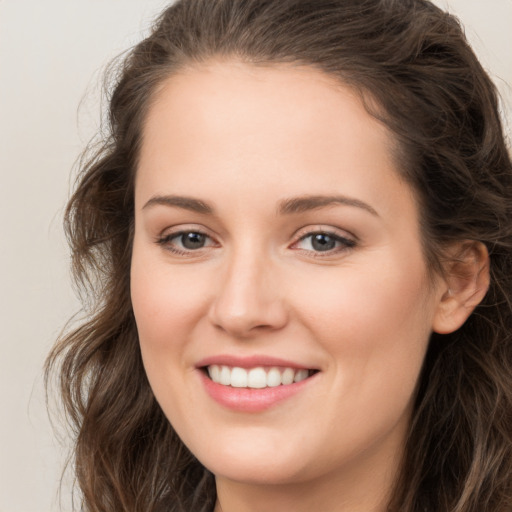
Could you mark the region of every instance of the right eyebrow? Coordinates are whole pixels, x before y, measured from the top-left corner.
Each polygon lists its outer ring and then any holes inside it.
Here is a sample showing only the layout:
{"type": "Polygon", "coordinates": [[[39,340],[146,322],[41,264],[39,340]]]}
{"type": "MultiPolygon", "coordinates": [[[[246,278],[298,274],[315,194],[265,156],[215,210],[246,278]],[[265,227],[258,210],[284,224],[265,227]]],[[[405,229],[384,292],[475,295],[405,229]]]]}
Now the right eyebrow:
{"type": "Polygon", "coordinates": [[[281,201],[278,209],[280,214],[290,214],[303,213],[307,211],[329,206],[333,204],[339,204],[359,208],[368,212],[374,216],[379,216],[376,210],[368,204],[358,199],[345,196],[335,195],[336,196],[313,195],[308,195],[292,198],[281,201]]]}
{"type": "Polygon", "coordinates": [[[149,199],[141,209],[144,209],[159,205],[181,208],[202,214],[213,214],[214,210],[212,206],[200,200],[191,197],[171,195],[158,195],[149,199]]]}

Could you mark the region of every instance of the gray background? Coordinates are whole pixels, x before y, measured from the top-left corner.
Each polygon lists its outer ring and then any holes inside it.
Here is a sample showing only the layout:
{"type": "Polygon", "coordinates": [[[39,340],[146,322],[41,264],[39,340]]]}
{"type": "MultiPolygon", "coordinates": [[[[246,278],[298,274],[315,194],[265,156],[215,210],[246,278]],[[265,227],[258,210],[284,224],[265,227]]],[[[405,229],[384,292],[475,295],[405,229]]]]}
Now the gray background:
{"type": "MultiPolygon", "coordinates": [[[[79,307],[70,285],[68,270],[68,255],[61,227],[62,213],[70,187],[70,172],[78,155],[99,125],[99,92],[103,67],[117,54],[137,42],[147,30],[153,17],[168,2],[161,0],[0,0],[0,318],[1,322],[0,361],[0,512],[56,512],[60,507],[57,494],[62,466],[65,460],[66,442],[55,437],[47,416],[42,385],[42,367],[45,356],[67,320],[79,307]]],[[[512,98],[511,86],[512,82],[512,0],[438,0],[438,4],[459,15],[465,25],[469,39],[502,92],[510,130],[512,98]]],[[[71,480],[69,476],[63,479],[62,510],[70,510],[69,492],[71,480]]]]}

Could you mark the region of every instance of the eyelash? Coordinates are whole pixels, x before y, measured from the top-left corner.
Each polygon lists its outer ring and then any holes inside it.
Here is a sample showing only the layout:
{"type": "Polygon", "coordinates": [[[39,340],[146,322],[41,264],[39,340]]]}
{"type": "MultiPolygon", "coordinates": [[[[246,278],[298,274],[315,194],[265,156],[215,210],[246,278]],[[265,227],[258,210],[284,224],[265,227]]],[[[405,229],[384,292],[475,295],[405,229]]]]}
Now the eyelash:
{"type": "MultiPolygon", "coordinates": [[[[310,231],[303,235],[289,247],[295,250],[310,254],[317,258],[326,257],[345,252],[354,248],[357,246],[357,241],[340,235],[334,232],[327,230],[318,229],[313,231],[310,231]],[[304,249],[293,247],[308,239],[320,235],[330,238],[338,247],[324,251],[316,251],[312,249],[304,249]]],[[[157,239],[156,243],[172,253],[181,256],[188,256],[194,253],[198,252],[202,249],[215,246],[215,242],[211,244],[200,247],[196,249],[182,249],[173,245],[172,241],[184,236],[192,234],[201,236],[208,240],[213,241],[213,238],[202,231],[190,229],[191,230],[183,230],[162,236],[157,239]]],[[[313,244],[313,240],[311,240],[310,244],[313,244]]]]}
{"type": "Polygon", "coordinates": [[[201,247],[195,250],[193,249],[181,249],[172,244],[172,240],[178,239],[188,234],[193,234],[202,236],[206,239],[213,240],[209,235],[200,230],[188,229],[190,230],[183,230],[165,235],[157,239],[156,243],[172,253],[182,256],[186,256],[199,251],[205,247],[201,247]]]}
{"type": "Polygon", "coordinates": [[[327,257],[339,254],[350,250],[356,247],[357,243],[356,240],[345,237],[331,231],[319,229],[314,231],[311,231],[300,237],[292,246],[293,247],[306,240],[311,238],[310,245],[314,244],[313,237],[320,235],[330,238],[338,247],[324,251],[317,251],[310,249],[303,249],[297,248],[296,250],[311,254],[316,258],[327,257]]]}

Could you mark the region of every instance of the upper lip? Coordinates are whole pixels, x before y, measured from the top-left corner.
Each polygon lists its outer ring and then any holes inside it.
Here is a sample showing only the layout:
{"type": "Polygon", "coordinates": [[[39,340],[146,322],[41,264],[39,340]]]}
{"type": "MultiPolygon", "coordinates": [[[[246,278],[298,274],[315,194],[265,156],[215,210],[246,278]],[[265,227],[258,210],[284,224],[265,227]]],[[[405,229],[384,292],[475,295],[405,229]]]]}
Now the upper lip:
{"type": "Polygon", "coordinates": [[[262,355],[244,356],[246,357],[224,354],[207,357],[199,361],[196,365],[197,368],[201,368],[213,365],[245,368],[264,367],[287,367],[295,369],[315,369],[310,366],[284,359],[270,356],[262,355]]]}

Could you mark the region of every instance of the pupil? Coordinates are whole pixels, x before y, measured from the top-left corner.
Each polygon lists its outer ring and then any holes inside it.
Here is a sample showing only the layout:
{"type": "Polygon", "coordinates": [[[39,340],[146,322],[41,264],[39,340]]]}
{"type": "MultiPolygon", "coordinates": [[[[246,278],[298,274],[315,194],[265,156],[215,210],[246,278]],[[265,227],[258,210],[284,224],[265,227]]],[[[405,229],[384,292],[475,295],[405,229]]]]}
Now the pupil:
{"type": "Polygon", "coordinates": [[[335,248],[335,239],[328,235],[324,234],[317,234],[313,236],[312,244],[313,248],[318,251],[326,251],[331,250],[335,248]]]}
{"type": "Polygon", "coordinates": [[[183,246],[187,249],[194,249],[203,248],[205,241],[205,236],[200,233],[194,233],[193,232],[182,235],[182,242],[183,246]]]}

